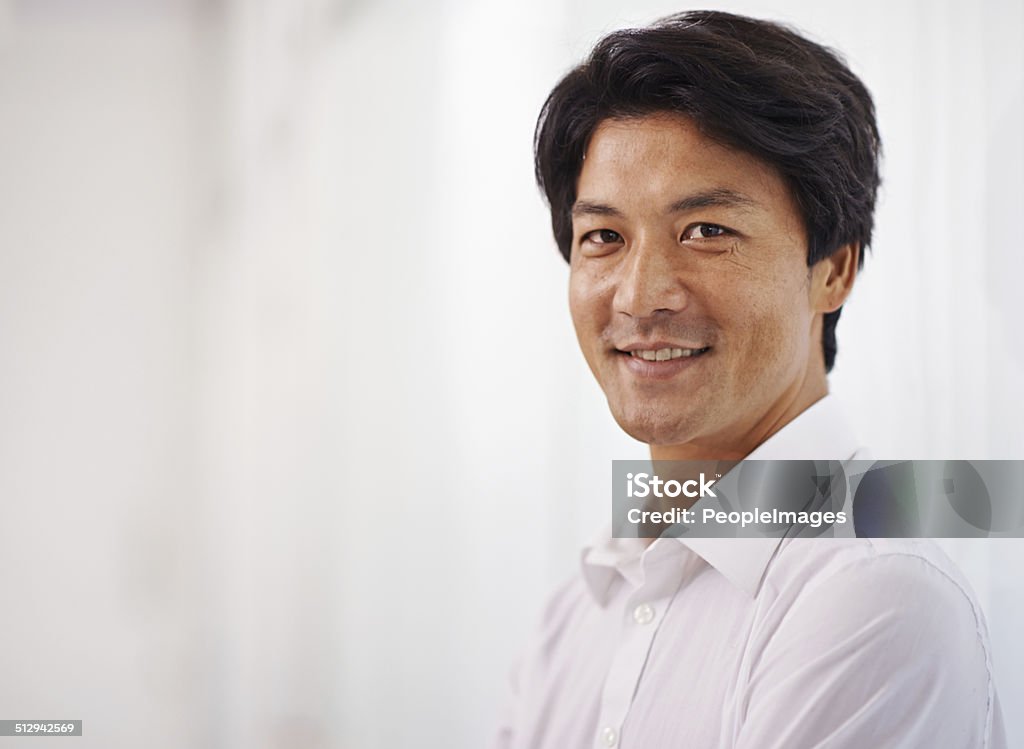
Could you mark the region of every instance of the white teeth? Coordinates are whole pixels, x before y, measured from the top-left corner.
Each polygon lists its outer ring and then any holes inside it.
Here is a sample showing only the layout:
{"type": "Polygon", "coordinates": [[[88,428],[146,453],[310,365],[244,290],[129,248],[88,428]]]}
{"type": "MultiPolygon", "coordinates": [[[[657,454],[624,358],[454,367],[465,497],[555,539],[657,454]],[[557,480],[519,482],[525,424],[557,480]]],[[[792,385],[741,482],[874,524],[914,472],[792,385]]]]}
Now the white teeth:
{"type": "Polygon", "coordinates": [[[663,348],[656,350],[637,350],[630,352],[633,357],[641,358],[647,361],[666,361],[672,359],[691,357],[704,350],[702,349],[663,348]]]}

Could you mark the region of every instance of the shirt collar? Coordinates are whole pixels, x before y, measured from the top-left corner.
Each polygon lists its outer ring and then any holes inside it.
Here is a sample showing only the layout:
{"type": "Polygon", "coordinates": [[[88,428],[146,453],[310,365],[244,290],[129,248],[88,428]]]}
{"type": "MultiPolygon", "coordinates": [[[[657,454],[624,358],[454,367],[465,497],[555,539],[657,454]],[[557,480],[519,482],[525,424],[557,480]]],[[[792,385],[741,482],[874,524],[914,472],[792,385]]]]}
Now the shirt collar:
{"type": "MultiPolygon", "coordinates": [[[[610,523],[593,543],[582,549],[581,562],[583,578],[595,600],[602,606],[606,603],[616,578],[620,576],[636,588],[643,580],[644,563],[649,557],[662,555],[665,545],[681,544],[702,559],[738,588],[751,596],[756,596],[765,572],[781,542],[781,538],[726,539],[720,538],[661,538],[648,545],[643,539],[612,538],[610,523]]],[[[867,451],[860,446],[837,398],[827,394],[808,408],[753,450],[745,459],[758,460],[847,460],[866,457],[867,451]]]]}
{"type": "Polygon", "coordinates": [[[745,459],[752,460],[849,460],[864,451],[846,416],[840,400],[835,395],[826,395],[803,411],[781,429],[755,448],[745,459]]]}

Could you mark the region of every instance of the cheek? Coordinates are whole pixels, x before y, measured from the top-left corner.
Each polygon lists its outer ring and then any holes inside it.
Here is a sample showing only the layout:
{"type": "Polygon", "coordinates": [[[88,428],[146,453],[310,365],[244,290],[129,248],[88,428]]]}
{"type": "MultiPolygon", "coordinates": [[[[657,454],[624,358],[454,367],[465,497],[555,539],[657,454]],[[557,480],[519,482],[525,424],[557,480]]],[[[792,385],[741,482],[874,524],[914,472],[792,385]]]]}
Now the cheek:
{"type": "Polygon", "coordinates": [[[578,283],[571,277],[569,287],[569,308],[573,324],[582,343],[582,333],[585,327],[584,322],[587,316],[587,305],[578,283]]]}
{"type": "Polygon", "coordinates": [[[759,330],[755,344],[760,357],[773,368],[789,368],[798,366],[805,358],[809,346],[811,317],[806,304],[805,295],[802,290],[794,290],[793,295],[786,298],[778,298],[764,305],[761,311],[762,316],[757,326],[759,330]]]}
{"type": "Polygon", "coordinates": [[[599,286],[583,272],[573,269],[570,274],[569,291],[569,306],[572,319],[581,343],[586,344],[588,339],[603,328],[607,314],[599,286]]]}
{"type": "Polygon", "coordinates": [[[747,360],[749,373],[791,365],[806,350],[810,321],[804,290],[788,288],[783,293],[768,295],[754,293],[733,297],[738,300],[746,300],[734,307],[730,316],[732,329],[738,331],[747,344],[743,347],[743,358],[747,360]]]}

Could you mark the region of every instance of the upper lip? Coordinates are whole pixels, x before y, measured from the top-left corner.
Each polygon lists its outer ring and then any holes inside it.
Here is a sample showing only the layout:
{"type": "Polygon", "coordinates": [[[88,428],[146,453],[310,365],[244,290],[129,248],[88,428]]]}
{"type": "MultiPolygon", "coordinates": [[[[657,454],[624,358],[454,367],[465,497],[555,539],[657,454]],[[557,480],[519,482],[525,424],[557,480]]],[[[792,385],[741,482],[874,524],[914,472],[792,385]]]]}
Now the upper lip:
{"type": "Polygon", "coordinates": [[[629,353],[636,351],[656,351],[662,349],[676,349],[674,348],[698,350],[708,346],[700,345],[694,345],[676,342],[656,341],[651,343],[643,342],[631,343],[615,347],[620,351],[629,353]]]}

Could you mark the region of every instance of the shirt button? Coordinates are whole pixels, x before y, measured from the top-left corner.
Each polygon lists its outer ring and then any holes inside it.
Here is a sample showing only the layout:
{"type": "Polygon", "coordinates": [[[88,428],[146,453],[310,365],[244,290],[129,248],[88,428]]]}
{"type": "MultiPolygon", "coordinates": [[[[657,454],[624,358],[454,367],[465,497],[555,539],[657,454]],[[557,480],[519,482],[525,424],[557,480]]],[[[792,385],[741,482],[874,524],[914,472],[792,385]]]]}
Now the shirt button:
{"type": "Polygon", "coordinates": [[[645,603],[637,606],[633,612],[633,617],[636,623],[643,625],[650,623],[654,617],[654,609],[649,604],[645,603]]]}
{"type": "Polygon", "coordinates": [[[601,730],[601,737],[606,746],[611,747],[615,746],[618,737],[615,728],[608,726],[601,730]]]}

